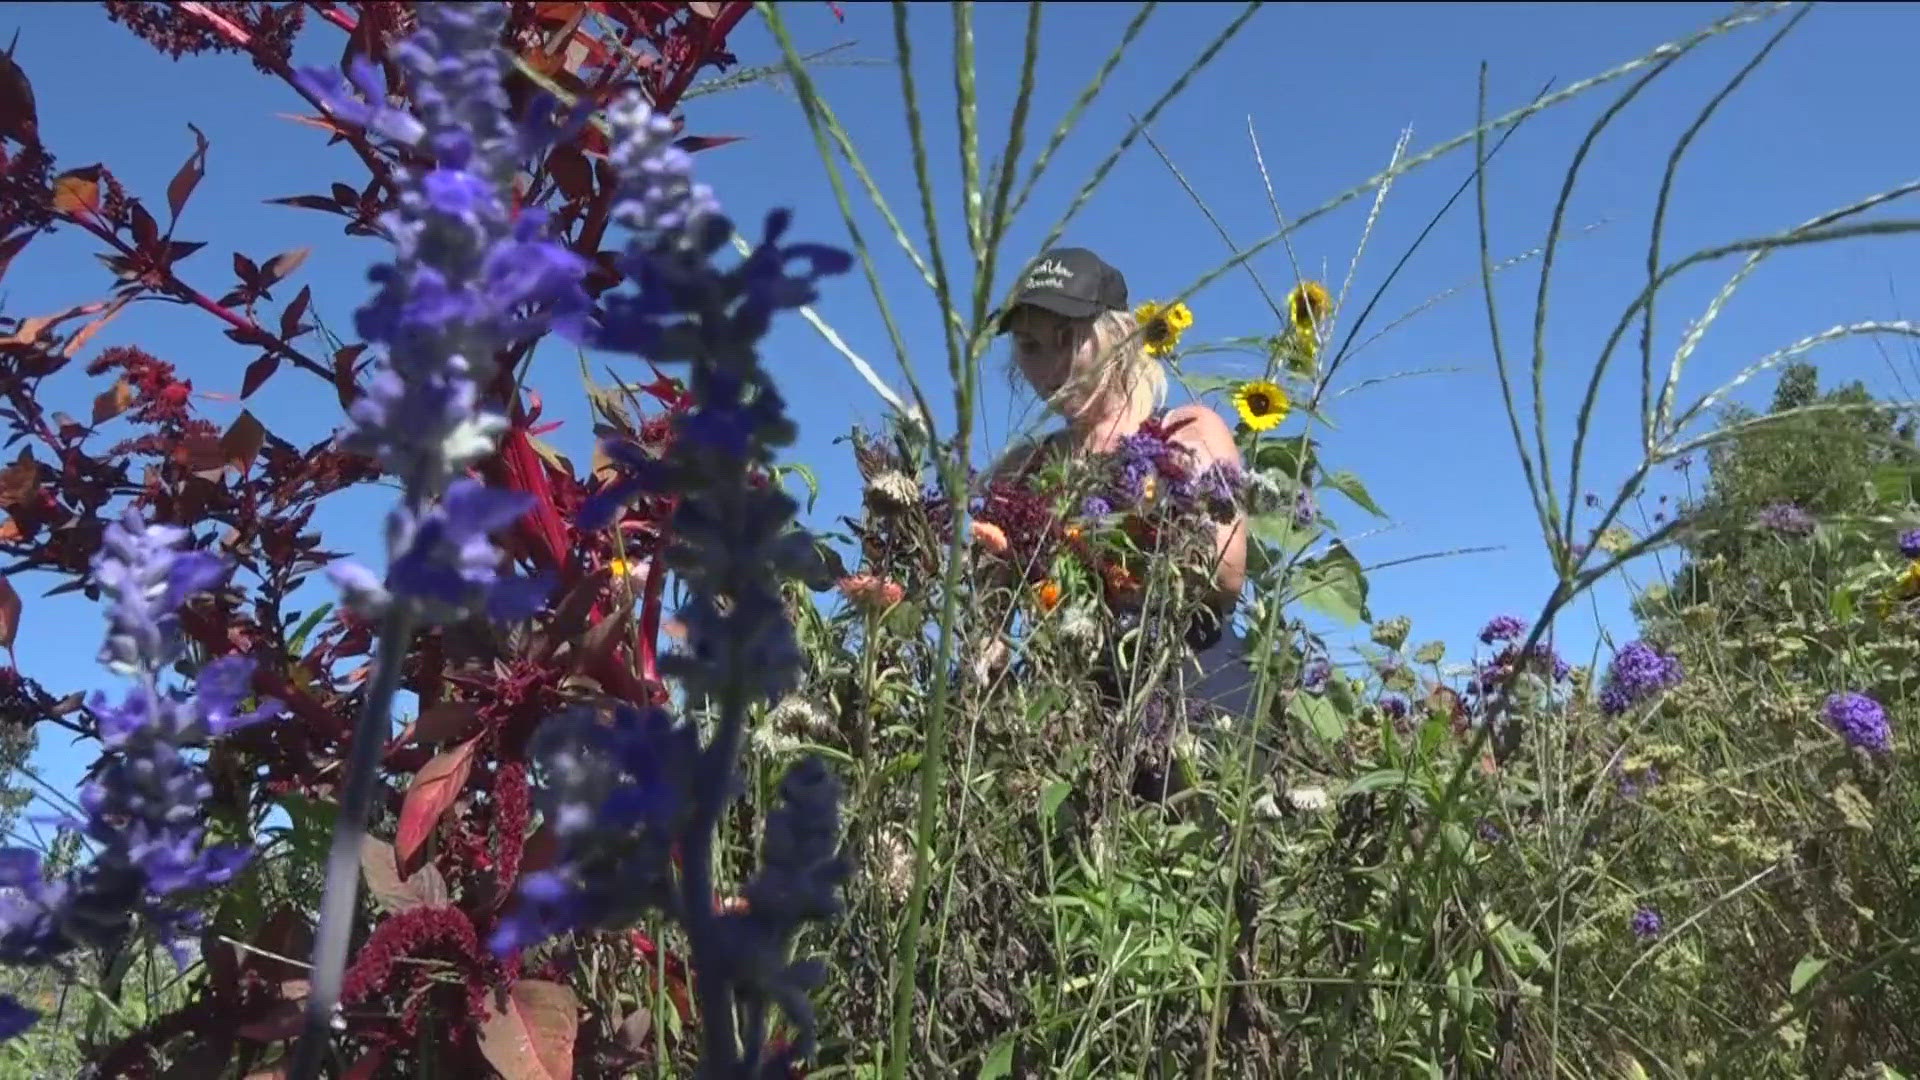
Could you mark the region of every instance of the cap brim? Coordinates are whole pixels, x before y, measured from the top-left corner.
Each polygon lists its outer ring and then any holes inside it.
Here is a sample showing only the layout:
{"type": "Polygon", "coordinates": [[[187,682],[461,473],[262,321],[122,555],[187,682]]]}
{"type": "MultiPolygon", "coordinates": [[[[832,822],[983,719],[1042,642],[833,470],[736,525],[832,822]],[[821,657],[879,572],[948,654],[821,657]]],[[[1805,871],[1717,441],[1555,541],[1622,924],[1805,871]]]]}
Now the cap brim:
{"type": "Polygon", "coordinates": [[[1104,309],[1102,305],[1094,301],[1050,293],[1034,293],[1019,297],[1007,310],[999,315],[996,321],[997,333],[1005,334],[1008,330],[1008,322],[1015,311],[1022,306],[1033,306],[1070,319],[1089,319],[1098,316],[1104,309]]]}

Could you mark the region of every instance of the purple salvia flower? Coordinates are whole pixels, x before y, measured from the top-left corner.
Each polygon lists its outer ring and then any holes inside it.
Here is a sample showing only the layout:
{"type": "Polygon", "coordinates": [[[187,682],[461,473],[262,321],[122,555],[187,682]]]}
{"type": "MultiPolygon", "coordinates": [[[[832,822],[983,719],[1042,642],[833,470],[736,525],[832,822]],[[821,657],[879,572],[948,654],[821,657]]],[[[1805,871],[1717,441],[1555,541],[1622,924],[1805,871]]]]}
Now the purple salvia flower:
{"type": "Polygon", "coordinates": [[[1829,723],[1852,747],[1881,755],[1890,751],[1892,734],[1884,708],[1873,698],[1858,692],[1849,691],[1830,695],[1825,703],[1824,714],[1829,723]]]}
{"type": "Polygon", "coordinates": [[[104,531],[101,550],[90,560],[93,580],[114,599],[109,612],[110,629],[100,655],[101,662],[118,675],[158,672],[179,658],[179,636],[176,612],[185,596],[217,586],[228,570],[218,558],[204,552],[175,550],[188,536],[185,530],[169,526],[148,526],[137,510],[129,510],[122,523],[104,531]]]}
{"type": "Polygon", "coordinates": [[[1815,518],[1800,507],[1791,503],[1777,503],[1767,507],[1758,514],[1756,520],[1760,526],[1771,531],[1792,535],[1805,535],[1813,532],[1816,526],[1815,518]]]}
{"type": "Polygon", "coordinates": [[[515,215],[507,197],[522,162],[565,132],[549,123],[553,102],[531,101],[526,125],[513,122],[504,79],[511,61],[500,45],[509,14],[507,4],[443,1],[417,8],[417,31],[392,50],[414,104],[411,117],[390,106],[377,71],[365,62],[354,65],[350,78],[362,101],[335,75],[307,72],[299,80],[337,115],[356,120],[433,164],[399,170],[397,204],[380,222],[394,246],[394,260],[369,272],[377,293],[355,316],[359,336],[384,347],[384,362],[351,410],[342,445],[375,458],[404,488],[387,520],[388,574],[344,562],[328,569],[349,604],[363,615],[383,618],[375,675],[353,736],[323,893],[304,1028],[291,1064],[292,1080],[312,1080],[327,1050],[354,918],[359,881],[357,854],[372,802],[377,754],[362,751],[384,740],[404,650],[417,622],[448,622],[482,613],[499,620],[523,618],[539,610],[551,583],[501,573],[506,557],[488,538],[528,509],[527,496],[491,490],[462,475],[491,452],[508,421],[481,401],[499,374],[497,354],[551,330],[580,342],[589,335],[591,303],[582,286],[588,264],[549,237],[544,215],[532,209],[515,215]]]}
{"type": "Polygon", "coordinates": [[[715,734],[702,746],[696,727],[658,710],[621,709],[609,728],[584,711],[559,714],[540,727],[533,742],[543,815],[554,824],[559,850],[554,866],[522,881],[519,906],[490,939],[494,950],[508,954],[565,931],[623,928],[650,911],[669,912],[688,932],[704,1024],[703,1074],[732,1075],[741,1068],[734,1032],[736,1002],[755,1010],[776,1002],[794,1028],[796,1056],[809,1056],[816,1036],[806,996],[824,974],[818,963],[788,959],[793,938],[804,924],[834,915],[848,864],[838,848],[838,785],[815,757],[791,766],[781,783],[781,802],[767,817],[757,874],[746,884],[747,913],[713,912],[712,837],[723,808],[739,791],[738,760],[748,708],[788,691],[797,679],[801,656],[780,592],[780,579],[808,572],[818,557],[808,534],[788,527],[798,507],[779,486],[754,482],[793,435],[782,397],[758,361],[757,344],[777,311],[813,302],[818,278],[846,270],[852,262],[844,252],[811,244],[780,244],[788,215],[770,214],[762,243],[737,267],[723,271],[711,262],[733,231],[705,189],[692,182],[689,157],[670,146],[671,126],[631,93],[610,107],[613,150],[623,184],[617,215],[633,236],[618,264],[637,288],[608,298],[597,344],[660,364],[687,363],[693,408],[676,417],[675,437],[659,459],[617,440],[605,449],[622,475],[593,494],[581,521],[607,520],[637,494],[674,494],[675,567],[690,597],[678,614],[691,647],[662,665],[695,699],[716,702],[715,734]],[[678,875],[669,860],[676,847],[682,855],[678,875]]]}
{"type": "Polygon", "coordinates": [[[1098,519],[1107,517],[1114,512],[1112,504],[1107,498],[1097,495],[1089,495],[1082,501],[1081,512],[1083,516],[1090,519],[1098,519]]]}
{"type": "Polygon", "coordinates": [[[1619,716],[1635,706],[1678,684],[1683,678],[1683,669],[1677,657],[1662,654],[1644,641],[1635,641],[1622,648],[1615,656],[1603,680],[1600,695],[1601,710],[1608,716],[1619,716]]]}
{"type": "Polygon", "coordinates": [[[1409,712],[1409,703],[1404,697],[1396,694],[1383,695],[1378,701],[1378,705],[1383,715],[1392,720],[1397,721],[1405,719],[1409,712]]]}
{"type": "Polygon", "coordinates": [[[1643,905],[1636,909],[1629,921],[1630,929],[1635,936],[1643,941],[1650,941],[1660,935],[1664,929],[1664,920],[1661,914],[1656,908],[1643,905]]]}
{"type": "Polygon", "coordinates": [[[1517,640],[1526,634],[1528,627],[1527,622],[1518,616],[1504,614],[1493,617],[1480,632],[1479,639],[1483,644],[1490,644],[1517,640]]]}
{"type": "MultiPolygon", "coordinates": [[[[505,195],[516,169],[554,130],[521,130],[511,122],[503,79],[507,59],[496,47],[508,13],[496,3],[442,3],[422,8],[419,31],[393,50],[414,96],[416,118],[355,100],[335,75],[302,76],[336,113],[358,118],[394,140],[434,158],[435,167],[403,172],[398,204],[380,222],[395,244],[395,260],[371,271],[379,292],[355,317],[362,338],[386,346],[385,361],[351,409],[343,446],[372,456],[405,485],[406,497],[387,523],[391,572],[384,582],[362,567],[341,564],[330,571],[350,603],[366,615],[379,614],[397,593],[413,601],[428,621],[443,622],[473,611],[525,613],[539,584],[500,578],[491,571],[504,557],[481,536],[470,537],[472,517],[458,509],[425,510],[465,469],[491,452],[508,421],[480,400],[497,373],[497,352],[552,329],[578,341],[585,335],[590,302],[581,286],[586,262],[549,238],[540,211],[514,215],[505,195]],[[447,530],[464,534],[459,543],[443,543],[447,530]]],[[[527,505],[499,496],[489,509],[517,505],[516,511],[484,514],[491,531],[517,518],[527,505]]],[[[383,102],[376,73],[356,70],[352,83],[372,101],[383,102]]],[[[470,510],[483,499],[470,489],[461,494],[470,510]]]]}
{"type": "MultiPolygon", "coordinates": [[[[76,948],[110,950],[122,946],[138,920],[145,922],[185,967],[184,940],[201,926],[199,912],[174,903],[178,894],[229,882],[248,860],[245,848],[205,844],[203,804],[212,791],[204,770],[184,755],[223,734],[279,714],[280,704],[268,699],[243,712],[254,664],[241,656],[216,659],[200,668],[198,693],[192,697],[162,688],[158,678],[180,655],[176,612],[189,597],[224,582],[229,567],[206,553],[179,550],[187,531],[148,523],[133,509],[107,530],[92,565],[94,580],[111,598],[107,643],[100,656],[104,665],[137,681],[118,706],[97,692],[89,703],[106,753],[102,764],[79,791],[77,802],[85,818],[70,823],[93,845],[91,861],[49,881],[37,851],[0,848],[0,963],[60,966],[76,948]]],[[[0,1040],[29,1027],[37,1015],[11,999],[0,999],[0,1040]]]]}
{"type": "Polygon", "coordinates": [[[1903,557],[1910,559],[1920,559],[1920,528],[1903,531],[1898,539],[1898,549],[1903,557]]]}
{"type": "Polygon", "coordinates": [[[1324,658],[1316,658],[1305,666],[1302,676],[1301,687],[1311,693],[1323,693],[1332,674],[1332,665],[1324,658]]]}

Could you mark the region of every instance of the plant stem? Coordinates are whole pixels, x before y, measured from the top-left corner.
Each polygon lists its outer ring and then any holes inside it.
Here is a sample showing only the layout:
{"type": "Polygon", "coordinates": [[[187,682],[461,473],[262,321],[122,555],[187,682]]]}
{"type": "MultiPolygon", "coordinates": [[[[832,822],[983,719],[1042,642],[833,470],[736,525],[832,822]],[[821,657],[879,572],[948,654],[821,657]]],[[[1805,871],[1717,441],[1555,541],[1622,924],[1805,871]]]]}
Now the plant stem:
{"type": "Polygon", "coordinates": [[[391,706],[413,634],[415,616],[411,606],[396,597],[379,632],[380,645],[371,689],[355,728],[328,860],[310,979],[306,1016],[288,1076],[290,1080],[314,1080],[330,1040],[332,1015],[341,993],[360,885],[360,853],[377,777],[377,767],[390,725],[391,706]]]}

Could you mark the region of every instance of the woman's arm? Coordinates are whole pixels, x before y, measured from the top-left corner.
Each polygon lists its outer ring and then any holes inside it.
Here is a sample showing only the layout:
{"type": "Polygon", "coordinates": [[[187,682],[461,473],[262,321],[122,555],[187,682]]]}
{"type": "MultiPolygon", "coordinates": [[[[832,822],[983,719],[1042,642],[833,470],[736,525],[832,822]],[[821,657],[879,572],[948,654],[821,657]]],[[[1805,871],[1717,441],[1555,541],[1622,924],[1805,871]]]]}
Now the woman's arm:
{"type": "MultiPolygon", "coordinates": [[[[1242,457],[1231,431],[1217,413],[1204,405],[1194,404],[1175,408],[1167,413],[1164,424],[1169,440],[1184,447],[1191,456],[1190,465],[1197,472],[1217,463],[1224,463],[1236,469],[1244,468],[1242,457]]],[[[1244,515],[1237,511],[1232,521],[1216,526],[1216,556],[1215,585],[1223,602],[1236,601],[1246,581],[1247,533],[1244,515]]]]}

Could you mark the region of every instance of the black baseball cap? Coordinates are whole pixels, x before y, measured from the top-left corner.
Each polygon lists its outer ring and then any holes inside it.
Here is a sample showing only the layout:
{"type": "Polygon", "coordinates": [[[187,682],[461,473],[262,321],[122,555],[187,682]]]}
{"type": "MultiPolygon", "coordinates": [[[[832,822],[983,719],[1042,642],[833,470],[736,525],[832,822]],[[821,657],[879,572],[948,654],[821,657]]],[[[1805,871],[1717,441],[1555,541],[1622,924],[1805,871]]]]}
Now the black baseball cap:
{"type": "Polygon", "coordinates": [[[1029,305],[1072,319],[1090,319],[1105,311],[1123,311],[1129,308],[1127,286],[1121,273],[1092,252],[1083,248],[1057,248],[1044,253],[1029,270],[1013,302],[997,321],[997,333],[1006,333],[1011,313],[1020,306],[1029,305]]]}

